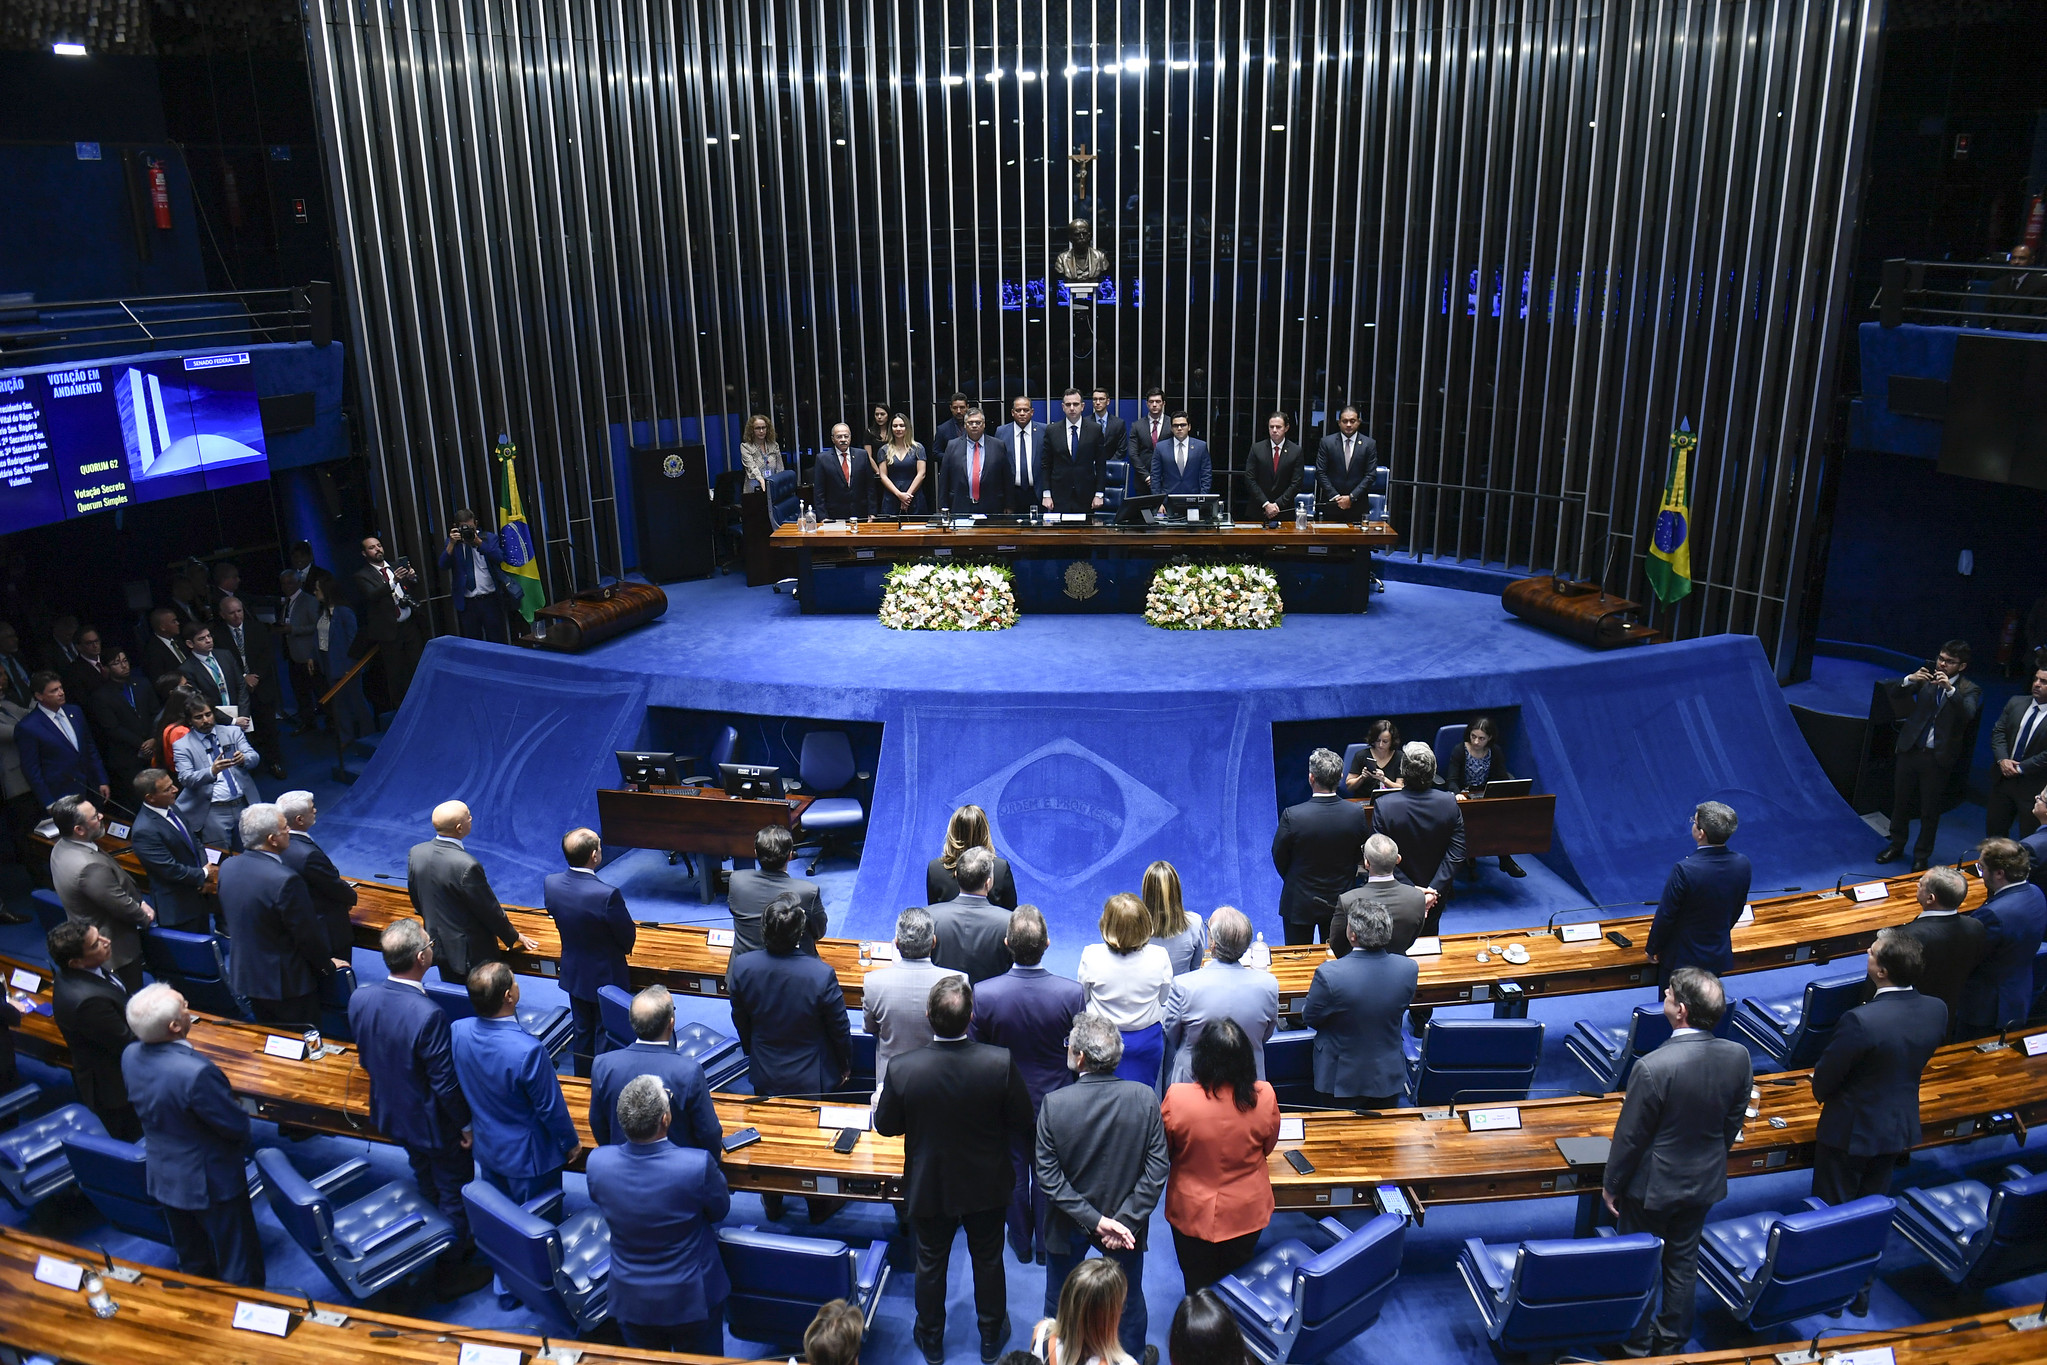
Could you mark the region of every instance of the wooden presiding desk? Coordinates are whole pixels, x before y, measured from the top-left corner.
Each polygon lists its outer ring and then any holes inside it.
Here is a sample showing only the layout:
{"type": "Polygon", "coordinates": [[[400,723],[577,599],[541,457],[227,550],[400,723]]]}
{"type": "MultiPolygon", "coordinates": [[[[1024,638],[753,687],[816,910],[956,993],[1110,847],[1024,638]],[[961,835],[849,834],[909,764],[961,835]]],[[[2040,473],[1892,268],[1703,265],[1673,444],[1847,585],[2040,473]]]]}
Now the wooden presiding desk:
{"type": "MultiPolygon", "coordinates": [[[[1510,796],[1459,798],[1465,829],[1466,855],[1472,857],[1548,853],[1553,839],[1555,796],[1547,793],[1510,796]]],[[[1348,798],[1370,812],[1373,806],[1368,798],[1348,798]]]]}
{"type": "Polygon", "coordinates": [[[814,798],[796,794],[780,800],[730,797],[719,788],[684,788],[653,791],[606,789],[597,791],[600,835],[606,845],[706,855],[697,857],[699,899],[709,905],[716,897],[714,861],[723,857],[753,858],[757,831],[772,826],[794,830],[814,798]]]}

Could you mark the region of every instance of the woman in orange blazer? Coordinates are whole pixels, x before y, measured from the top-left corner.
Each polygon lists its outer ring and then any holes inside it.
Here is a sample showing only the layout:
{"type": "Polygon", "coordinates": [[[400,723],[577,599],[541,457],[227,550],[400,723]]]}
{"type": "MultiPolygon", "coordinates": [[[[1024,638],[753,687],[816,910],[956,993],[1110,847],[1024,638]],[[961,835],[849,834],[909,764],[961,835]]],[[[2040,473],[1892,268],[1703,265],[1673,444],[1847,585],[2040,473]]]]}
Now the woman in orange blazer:
{"type": "Polygon", "coordinates": [[[1248,1037],[1235,1021],[1224,1019],[1205,1028],[1193,1048],[1193,1081],[1171,1085],[1161,1103],[1171,1164],[1165,1206],[1187,1295],[1202,1289],[1250,1261],[1275,1207],[1266,1161],[1278,1141],[1280,1114],[1273,1086],[1256,1078],[1256,1064],[1248,1037]]]}

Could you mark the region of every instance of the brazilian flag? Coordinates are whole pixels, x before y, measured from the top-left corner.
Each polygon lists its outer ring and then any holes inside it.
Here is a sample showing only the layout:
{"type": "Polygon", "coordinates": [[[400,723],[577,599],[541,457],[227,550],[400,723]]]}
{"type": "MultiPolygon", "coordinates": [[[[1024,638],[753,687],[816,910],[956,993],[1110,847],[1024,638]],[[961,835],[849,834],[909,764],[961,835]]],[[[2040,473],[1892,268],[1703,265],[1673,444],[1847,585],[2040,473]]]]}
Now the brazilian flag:
{"type": "Polygon", "coordinates": [[[1659,601],[1668,604],[1680,600],[1692,592],[1688,463],[1698,439],[1690,432],[1688,419],[1682,419],[1678,430],[1671,433],[1672,456],[1666,485],[1653,530],[1652,546],[1644,569],[1659,601]]]}
{"type": "Polygon", "coordinates": [[[504,569],[522,589],[519,613],[530,623],[538,609],[545,605],[545,596],[538,569],[533,541],[524,512],[516,475],[516,449],[507,435],[501,434],[494,452],[500,466],[498,525],[504,569]]]}

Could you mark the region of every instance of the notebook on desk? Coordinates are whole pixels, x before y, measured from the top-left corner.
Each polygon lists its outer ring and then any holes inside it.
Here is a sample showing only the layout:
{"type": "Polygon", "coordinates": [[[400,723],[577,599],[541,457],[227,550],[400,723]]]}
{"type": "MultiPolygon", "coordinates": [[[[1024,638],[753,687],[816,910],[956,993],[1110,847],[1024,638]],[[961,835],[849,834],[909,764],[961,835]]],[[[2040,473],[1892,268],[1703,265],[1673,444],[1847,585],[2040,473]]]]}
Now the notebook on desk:
{"type": "Polygon", "coordinates": [[[1610,1137],[1559,1137],[1555,1143],[1564,1160],[1573,1168],[1603,1166],[1607,1163],[1612,1143],[1610,1137]]]}

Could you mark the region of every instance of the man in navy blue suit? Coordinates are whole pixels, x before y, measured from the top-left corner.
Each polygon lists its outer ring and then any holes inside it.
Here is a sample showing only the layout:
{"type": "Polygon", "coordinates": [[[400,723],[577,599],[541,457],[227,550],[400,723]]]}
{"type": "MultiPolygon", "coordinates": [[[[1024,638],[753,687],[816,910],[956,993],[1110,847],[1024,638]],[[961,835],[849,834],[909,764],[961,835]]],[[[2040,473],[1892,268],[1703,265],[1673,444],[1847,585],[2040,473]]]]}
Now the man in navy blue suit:
{"type": "Polygon", "coordinates": [[[1946,1004],[1915,989],[1925,959],[1919,939],[1901,927],[1883,929],[1866,953],[1871,1000],[1843,1014],[1810,1077],[1814,1098],[1824,1106],[1817,1126],[1813,1194],[1832,1205],[1887,1192],[1897,1160],[1920,1142],[1920,1076],[1926,1064],[1948,1035],[1946,1004]]]}
{"type": "Polygon", "coordinates": [[[1040,502],[1046,491],[1046,426],[1035,420],[1033,404],[1027,396],[1017,396],[1009,403],[1010,420],[1002,424],[990,435],[1005,448],[1009,479],[1007,501],[1004,510],[1014,513],[1025,513],[1040,502]]]}
{"type": "Polygon", "coordinates": [[[1318,515],[1354,522],[1363,518],[1377,477],[1378,461],[1376,444],[1371,437],[1360,434],[1361,416],[1357,408],[1346,406],[1337,415],[1337,431],[1321,438],[1315,458],[1315,480],[1318,497],[1318,515]]]}
{"type": "Polygon", "coordinates": [[[730,1212],[730,1193],[715,1155],[668,1140],[671,1108],[659,1078],[651,1075],[634,1078],[619,1094],[614,1114],[628,1141],[594,1150],[587,1165],[588,1191],[610,1230],[609,1311],[632,1347],[717,1356],[725,1354],[721,1310],[731,1290],[718,1249],[716,1224],[730,1212]]]}
{"type": "Polygon", "coordinates": [[[379,1132],[404,1148],[419,1189],[453,1224],[459,1240],[441,1260],[435,1295],[446,1300],[480,1287],[492,1277],[485,1267],[459,1268],[473,1248],[462,1189],[474,1176],[470,1109],[455,1070],[447,1015],[426,995],[422,980],[433,963],[432,947],[420,923],[408,918],[395,921],[382,933],[379,947],[390,976],[356,991],[349,1001],[348,1015],[361,1065],[369,1076],[370,1121],[379,1132]]]}
{"type": "Polygon", "coordinates": [[[1170,437],[1154,448],[1150,477],[1152,494],[1206,494],[1212,492],[1212,472],[1209,450],[1205,442],[1191,436],[1191,420],[1184,410],[1173,412],[1171,419],[1170,437]]]}
{"type": "Polygon", "coordinates": [[[957,515],[1003,513],[1010,503],[1011,465],[1009,447],[984,431],[985,416],[979,408],[969,408],[964,420],[965,433],[947,447],[939,475],[939,508],[957,515]]]}
{"type": "Polygon", "coordinates": [[[2028,1015],[2032,991],[2034,958],[2047,931],[2047,894],[2028,880],[2032,865],[2026,850],[2009,839],[1985,839],[1977,849],[1977,865],[1989,898],[1969,914],[1986,928],[1986,951],[1963,986],[1959,1038],[1976,1037],[2023,1023],[2028,1015]]]}
{"type": "Polygon", "coordinates": [[[208,863],[200,833],[187,824],[175,806],[180,793],[176,780],[160,768],[149,768],[138,775],[133,785],[138,800],[131,835],[132,848],[148,874],[151,903],[157,909],[157,927],[204,933],[208,931],[216,885],[214,868],[208,863]]]}
{"type": "MultiPolygon", "coordinates": [[[[1074,1082],[1074,1074],[1067,1064],[1067,1040],[1074,1018],[1085,1009],[1085,992],[1078,982],[1055,974],[1041,965],[1050,937],[1041,911],[1027,903],[1010,912],[1004,943],[1015,964],[1005,972],[982,981],[974,990],[969,1034],[972,1040],[1008,1049],[1025,1083],[1035,1121],[1046,1095],[1074,1082]]],[[[1006,1219],[1009,1245],[1020,1262],[1030,1264],[1043,1245],[1045,1195],[1036,1188],[1034,1165],[1034,1138],[1012,1137],[1011,1148],[1016,1170],[1015,1189],[1006,1219]]]]}
{"type": "Polygon", "coordinates": [[[180,993],[161,982],[144,988],[127,1002],[126,1021],[137,1040],[123,1051],[122,1072],[127,1094],[139,1117],[146,1142],[146,1190],[165,1209],[180,1272],[261,1289],[266,1281],[263,1254],[249,1196],[244,1156],[251,1125],[219,1067],[183,1043],[194,1019],[180,993]]]}
{"type": "Polygon", "coordinates": [[[2030,856],[2030,879],[2034,885],[2047,891],[2047,790],[2034,796],[2032,811],[2032,816],[2039,826],[2034,832],[2019,842],[2030,856]]]}
{"type": "Polygon", "coordinates": [[[1389,952],[1394,933],[1391,914],[1383,904],[1368,901],[1351,907],[1337,928],[1347,935],[1353,951],[1317,965],[1302,1018],[1316,1031],[1313,1046],[1313,1079],[1319,1102],[1339,1108],[1379,1110],[1398,1106],[1407,1081],[1401,1022],[1414,999],[1419,963],[1401,953],[1389,952]]]}
{"type": "Polygon", "coordinates": [[[599,1146],[623,1140],[615,1129],[615,1111],[621,1094],[632,1079],[646,1074],[658,1078],[667,1089],[671,1110],[669,1138],[678,1145],[694,1147],[715,1154],[720,1150],[723,1134],[701,1066],[674,1047],[675,1015],[672,996],[666,987],[656,984],[635,996],[629,1017],[637,1040],[626,1048],[610,1051],[595,1060],[591,1077],[589,1125],[599,1146]]]}
{"type": "Polygon", "coordinates": [[[817,455],[812,476],[814,510],[820,519],[840,520],[873,516],[876,491],[873,471],[864,451],[853,449],[851,428],[842,422],[831,428],[831,448],[817,455]]]}
{"type": "Polygon", "coordinates": [[[1444,901],[1449,897],[1456,867],[1464,860],[1466,834],[1462,810],[1454,795],[1435,786],[1437,767],[1434,751],[1428,744],[1417,741],[1405,745],[1401,752],[1401,786],[1396,790],[1380,792],[1373,797],[1372,830],[1393,840],[1397,850],[1396,878],[1423,889],[1427,907],[1423,933],[1436,934],[1444,901]]]}
{"type": "Polygon", "coordinates": [[[1044,443],[1044,458],[1041,464],[1039,497],[1046,510],[1065,514],[1090,512],[1105,505],[1102,489],[1105,482],[1106,448],[1101,439],[1101,428],[1084,414],[1084,401],[1078,389],[1068,389],[1062,397],[1061,419],[1048,429],[1044,443]]]}
{"type": "Polygon", "coordinates": [[[607,1047],[600,1024],[598,990],[606,985],[629,989],[627,958],[636,942],[636,929],[621,890],[595,876],[602,857],[600,836],[588,828],[576,828],[564,836],[562,846],[569,870],[548,875],[544,882],[544,907],[555,923],[561,940],[559,983],[570,999],[574,1028],[572,1059],[575,1075],[590,1076],[593,1057],[607,1047]]]}
{"type": "Polygon", "coordinates": [[[479,528],[476,514],[467,508],[458,510],[439,558],[439,567],[451,575],[452,598],[462,638],[509,643],[501,580],[503,557],[496,532],[479,528]]]}
{"type": "Polygon", "coordinates": [[[454,1023],[451,1040],[456,1071],[472,1111],[473,1152],[486,1180],[517,1203],[562,1189],[563,1169],[580,1144],[548,1051],[537,1037],[526,1031],[515,1016],[520,990],[508,966],[487,961],[470,971],[467,988],[475,1017],[454,1023]]]}
{"type": "Polygon", "coordinates": [[[1085,419],[1096,427],[1104,462],[1118,460],[1129,461],[1129,431],[1124,419],[1112,411],[1112,397],[1106,388],[1098,386],[1090,394],[1091,403],[1085,419]]]}
{"type": "Polygon", "coordinates": [[[1668,877],[1649,932],[1645,950],[1649,960],[1659,966],[1659,987],[1667,986],[1674,971],[1694,966],[1717,976],[1732,970],[1731,929],[1744,909],[1753,876],[1749,859],[1725,846],[1739,824],[1735,811],[1721,802],[1709,801],[1697,805],[1691,830],[1698,850],[1674,865],[1668,877]]]}
{"type": "Polygon", "coordinates": [[[44,671],[31,676],[30,686],[36,706],[17,722],[14,733],[22,773],[37,801],[46,809],[65,795],[96,793],[102,801],[110,795],[109,777],[83,713],[77,705],[67,703],[63,684],[57,673],[44,671]]]}
{"type": "Polygon", "coordinates": [[[229,967],[234,990],[249,1001],[258,1022],[315,1027],[320,1019],[320,978],[350,964],[331,955],[304,880],[283,863],[282,855],[290,836],[282,813],[275,804],[261,803],[247,807],[240,817],[244,854],[225,860],[220,869],[218,893],[223,921],[234,944],[229,967]]]}
{"type": "Polygon", "coordinates": [[[1328,748],[1317,748],[1309,758],[1310,800],[1286,808],[1278,820],[1271,850],[1273,864],[1283,881],[1279,910],[1288,944],[1336,941],[1341,926],[1333,924],[1342,896],[1356,884],[1362,846],[1372,827],[1372,815],[1335,792],[1343,774],[1340,757],[1328,748]]]}
{"type": "Polygon", "coordinates": [[[276,802],[285,817],[290,838],[281,855],[284,863],[306,882],[316,916],[326,937],[330,954],[343,962],[349,962],[354,942],[354,930],[350,913],[358,900],[355,887],[344,878],[310,832],[317,819],[316,801],[311,791],[287,791],[276,802]]]}

